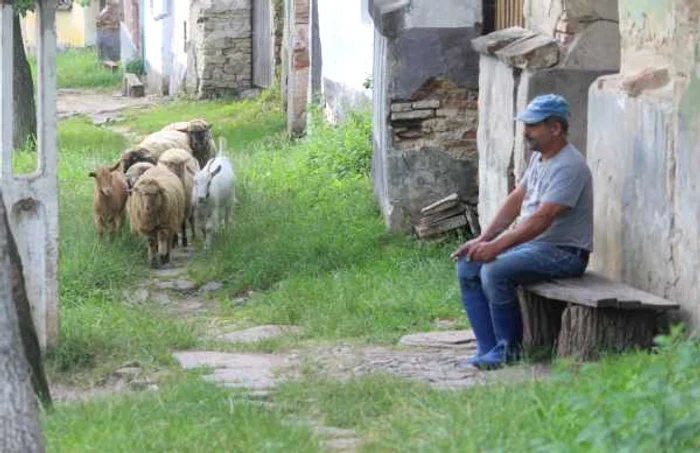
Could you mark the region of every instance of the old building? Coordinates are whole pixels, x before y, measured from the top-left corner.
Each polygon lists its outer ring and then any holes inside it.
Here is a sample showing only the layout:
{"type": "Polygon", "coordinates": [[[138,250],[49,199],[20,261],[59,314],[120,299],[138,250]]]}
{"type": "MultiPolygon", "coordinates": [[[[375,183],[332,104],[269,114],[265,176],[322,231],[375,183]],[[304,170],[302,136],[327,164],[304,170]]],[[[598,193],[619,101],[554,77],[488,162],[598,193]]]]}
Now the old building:
{"type": "MultiPolygon", "coordinates": [[[[57,44],[59,48],[96,46],[97,41],[96,18],[100,11],[106,5],[106,0],[95,0],[85,7],[73,0],[58,0],[56,15],[56,24],[57,44]]],[[[21,21],[25,45],[31,52],[37,46],[37,17],[35,13],[30,11],[21,21]]]]}
{"type": "Polygon", "coordinates": [[[700,320],[699,298],[700,240],[700,186],[696,180],[700,166],[700,60],[697,45],[700,34],[700,3],[693,0],[674,0],[647,2],[620,0],[621,66],[619,73],[598,79],[591,87],[589,100],[588,161],[594,173],[595,203],[595,249],[592,266],[610,276],[679,302],[686,319],[697,325],[700,320]]]}
{"type": "Polygon", "coordinates": [[[523,137],[523,125],[514,121],[514,117],[537,95],[553,92],[566,96],[572,107],[569,139],[581,152],[586,153],[588,93],[591,83],[600,75],[618,71],[619,65],[619,43],[618,14],[616,2],[608,0],[553,0],[546,3],[540,0],[520,1],[520,8],[503,11],[504,1],[494,1],[496,27],[506,27],[473,41],[474,48],[480,53],[479,112],[479,214],[483,225],[488,224],[507,195],[525,170],[529,156],[523,137]],[[515,24],[525,24],[523,28],[515,24]]]}
{"type": "Polygon", "coordinates": [[[210,98],[222,96],[234,96],[252,87],[252,0],[122,0],[123,20],[121,26],[121,59],[126,63],[133,60],[143,60],[148,91],[159,94],[176,94],[184,91],[197,98],[210,98]]]}
{"type": "Polygon", "coordinates": [[[479,84],[479,58],[469,44],[470,40],[480,35],[482,19],[482,1],[446,0],[370,0],[369,9],[375,25],[374,56],[374,146],[373,173],[375,192],[388,226],[391,230],[406,230],[418,222],[421,208],[452,193],[456,193],[469,204],[476,205],[478,191],[477,176],[478,156],[476,139],[477,133],[477,104],[479,84]]]}

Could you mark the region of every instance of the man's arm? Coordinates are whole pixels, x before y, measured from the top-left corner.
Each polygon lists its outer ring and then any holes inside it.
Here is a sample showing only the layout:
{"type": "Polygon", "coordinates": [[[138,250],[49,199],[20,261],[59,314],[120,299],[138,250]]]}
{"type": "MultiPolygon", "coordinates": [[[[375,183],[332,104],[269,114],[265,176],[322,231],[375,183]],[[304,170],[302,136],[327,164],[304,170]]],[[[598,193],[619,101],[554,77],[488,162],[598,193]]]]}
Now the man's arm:
{"type": "Polygon", "coordinates": [[[504,203],[499,210],[496,216],[485,231],[480,236],[486,241],[492,240],[508,228],[513,223],[520,213],[526,190],[524,186],[520,185],[509,194],[504,203]]]}
{"type": "Polygon", "coordinates": [[[508,196],[495,217],[486,230],[484,230],[480,236],[464,243],[452,253],[451,258],[457,260],[468,254],[469,250],[478,244],[490,241],[508,228],[518,216],[520,213],[526,190],[524,185],[520,185],[508,195],[508,196]]]}
{"type": "Polygon", "coordinates": [[[512,230],[506,232],[500,236],[494,241],[502,250],[506,250],[512,247],[531,240],[535,238],[547,230],[552,224],[557,216],[561,214],[569,208],[565,206],[549,202],[542,202],[536,212],[512,230]]]}
{"type": "Polygon", "coordinates": [[[510,248],[528,241],[538,236],[548,229],[552,224],[557,216],[566,211],[569,207],[549,202],[542,202],[536,212],[513,229],[500,235],[497,239],[479,244],[471,249],[467,255],[469,259],[473,261],[488,262],[493,260],[499,255],[510,248]]]}

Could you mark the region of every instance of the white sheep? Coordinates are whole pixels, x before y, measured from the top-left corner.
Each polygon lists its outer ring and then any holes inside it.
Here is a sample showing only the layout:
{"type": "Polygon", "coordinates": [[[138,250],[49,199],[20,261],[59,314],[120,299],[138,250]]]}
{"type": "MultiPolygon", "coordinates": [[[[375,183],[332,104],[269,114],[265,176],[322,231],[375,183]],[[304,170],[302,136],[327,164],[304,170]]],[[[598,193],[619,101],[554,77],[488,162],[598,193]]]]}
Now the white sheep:
{"type": "Polygon", "coordinates": [[[183,221],[181,237],[182,245],[187,247],[186,221],[189,220],[193,239],[195,235],[195,231],[193,211],[192,196],[194,175],[200,170],[200,166],[197,160],[186,150],[178,148],[174,148],[166,151],[161,155],[158,161],[158,165],[164,165],[179,177],[184,187],[186,202],[186,210],[185,221],[183,221]]]}
{"type": "Polygon", "coordinates": [[[223,225],[228,229],[235,195],[235,177],[232,164],[229,159],[220,153],[218,157],[212,159],[194,176],[193,198],[195,223],[201,230],[205,239],[205,246],[210,247],[213,233],[223,225]]]}
{"type": "Polygon", "coordinates": [[[116,171],[116,166],[112,168],[98,168],[90,172],[89,176],[95,179],[94,184],[93,216],[98,238],[102,238],[105,227],[108,229],[110,241],[113,240],[117,230],[119,229],[124,217],[124,211],[128,196],[128,187],[121,172],[116,171]]]}
{"type": "Polygon", "coordinates": [[[177,234],[183,223],[185,214],[185,197],[183,185],[178,177],[164,166],[154,166],[143,174],[136,183],[129,199],[129,217],[132,230],[148,238],[149,252],[149,261],[152,267],[157,268],[169,261],[172,241],[177,234]]]}

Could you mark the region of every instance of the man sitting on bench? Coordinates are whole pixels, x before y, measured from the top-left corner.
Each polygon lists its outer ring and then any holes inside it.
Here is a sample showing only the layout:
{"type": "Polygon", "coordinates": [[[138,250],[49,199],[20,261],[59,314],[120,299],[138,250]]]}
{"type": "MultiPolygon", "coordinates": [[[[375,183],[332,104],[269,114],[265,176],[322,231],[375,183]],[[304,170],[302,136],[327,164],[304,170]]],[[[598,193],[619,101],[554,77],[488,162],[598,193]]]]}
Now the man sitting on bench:
{"type": "Polygon", "coordinates": [[[559,95],[549,94],[536,97],[516,119],[525,123],[524,136],[533,152],[527,170],[519,184],[508,196],[490,225],[480,236],[461,245],[451,256],[457,263],[457,272],[464,307],[477,341],[477,355],[457,364],[459,368],[475,366],[480,369],[493,369],[519,359],[523,333],[523,325],[516,288],[520,285],[530,284],[549,279],[581,276],[585,271],[592,246],[593,224],[593,197],[591,173],[582,154],[567,140],[569,109],[567,101],[559,95]],[[508,229],[519,215],[519,220],[514,228],[508,229]]]}

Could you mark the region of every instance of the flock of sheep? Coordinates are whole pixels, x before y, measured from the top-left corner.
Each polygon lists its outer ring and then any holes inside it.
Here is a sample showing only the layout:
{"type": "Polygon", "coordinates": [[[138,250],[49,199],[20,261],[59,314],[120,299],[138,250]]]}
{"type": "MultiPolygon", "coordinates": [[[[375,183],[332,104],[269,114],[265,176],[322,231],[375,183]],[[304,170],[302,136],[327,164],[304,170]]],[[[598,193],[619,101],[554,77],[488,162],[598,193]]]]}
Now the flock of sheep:
{"type": "Polygon", "coordinates": [[[231,162],[224,154],[221,143],[217,157],[208,122],[198,119],[185,122],[175,123],[149,135],[135,146],[123,152],[118,163],[110,168],[97,168],[88,175],[94,178],[94,220],[98,236],[102,238],[106,228],[112,240],[127,214],[131,228],[148,239],[148,254],[151,267],[157,268],[169,262],[171,247],[177,244],[179,235],[183,246],[187,246],[187,223],[190,227],[192,240],[197,229],[201,230],[208,248],[215,231],[222,226],[228,226],[235,196],[234,191],[235,178],[231,162]]]}

